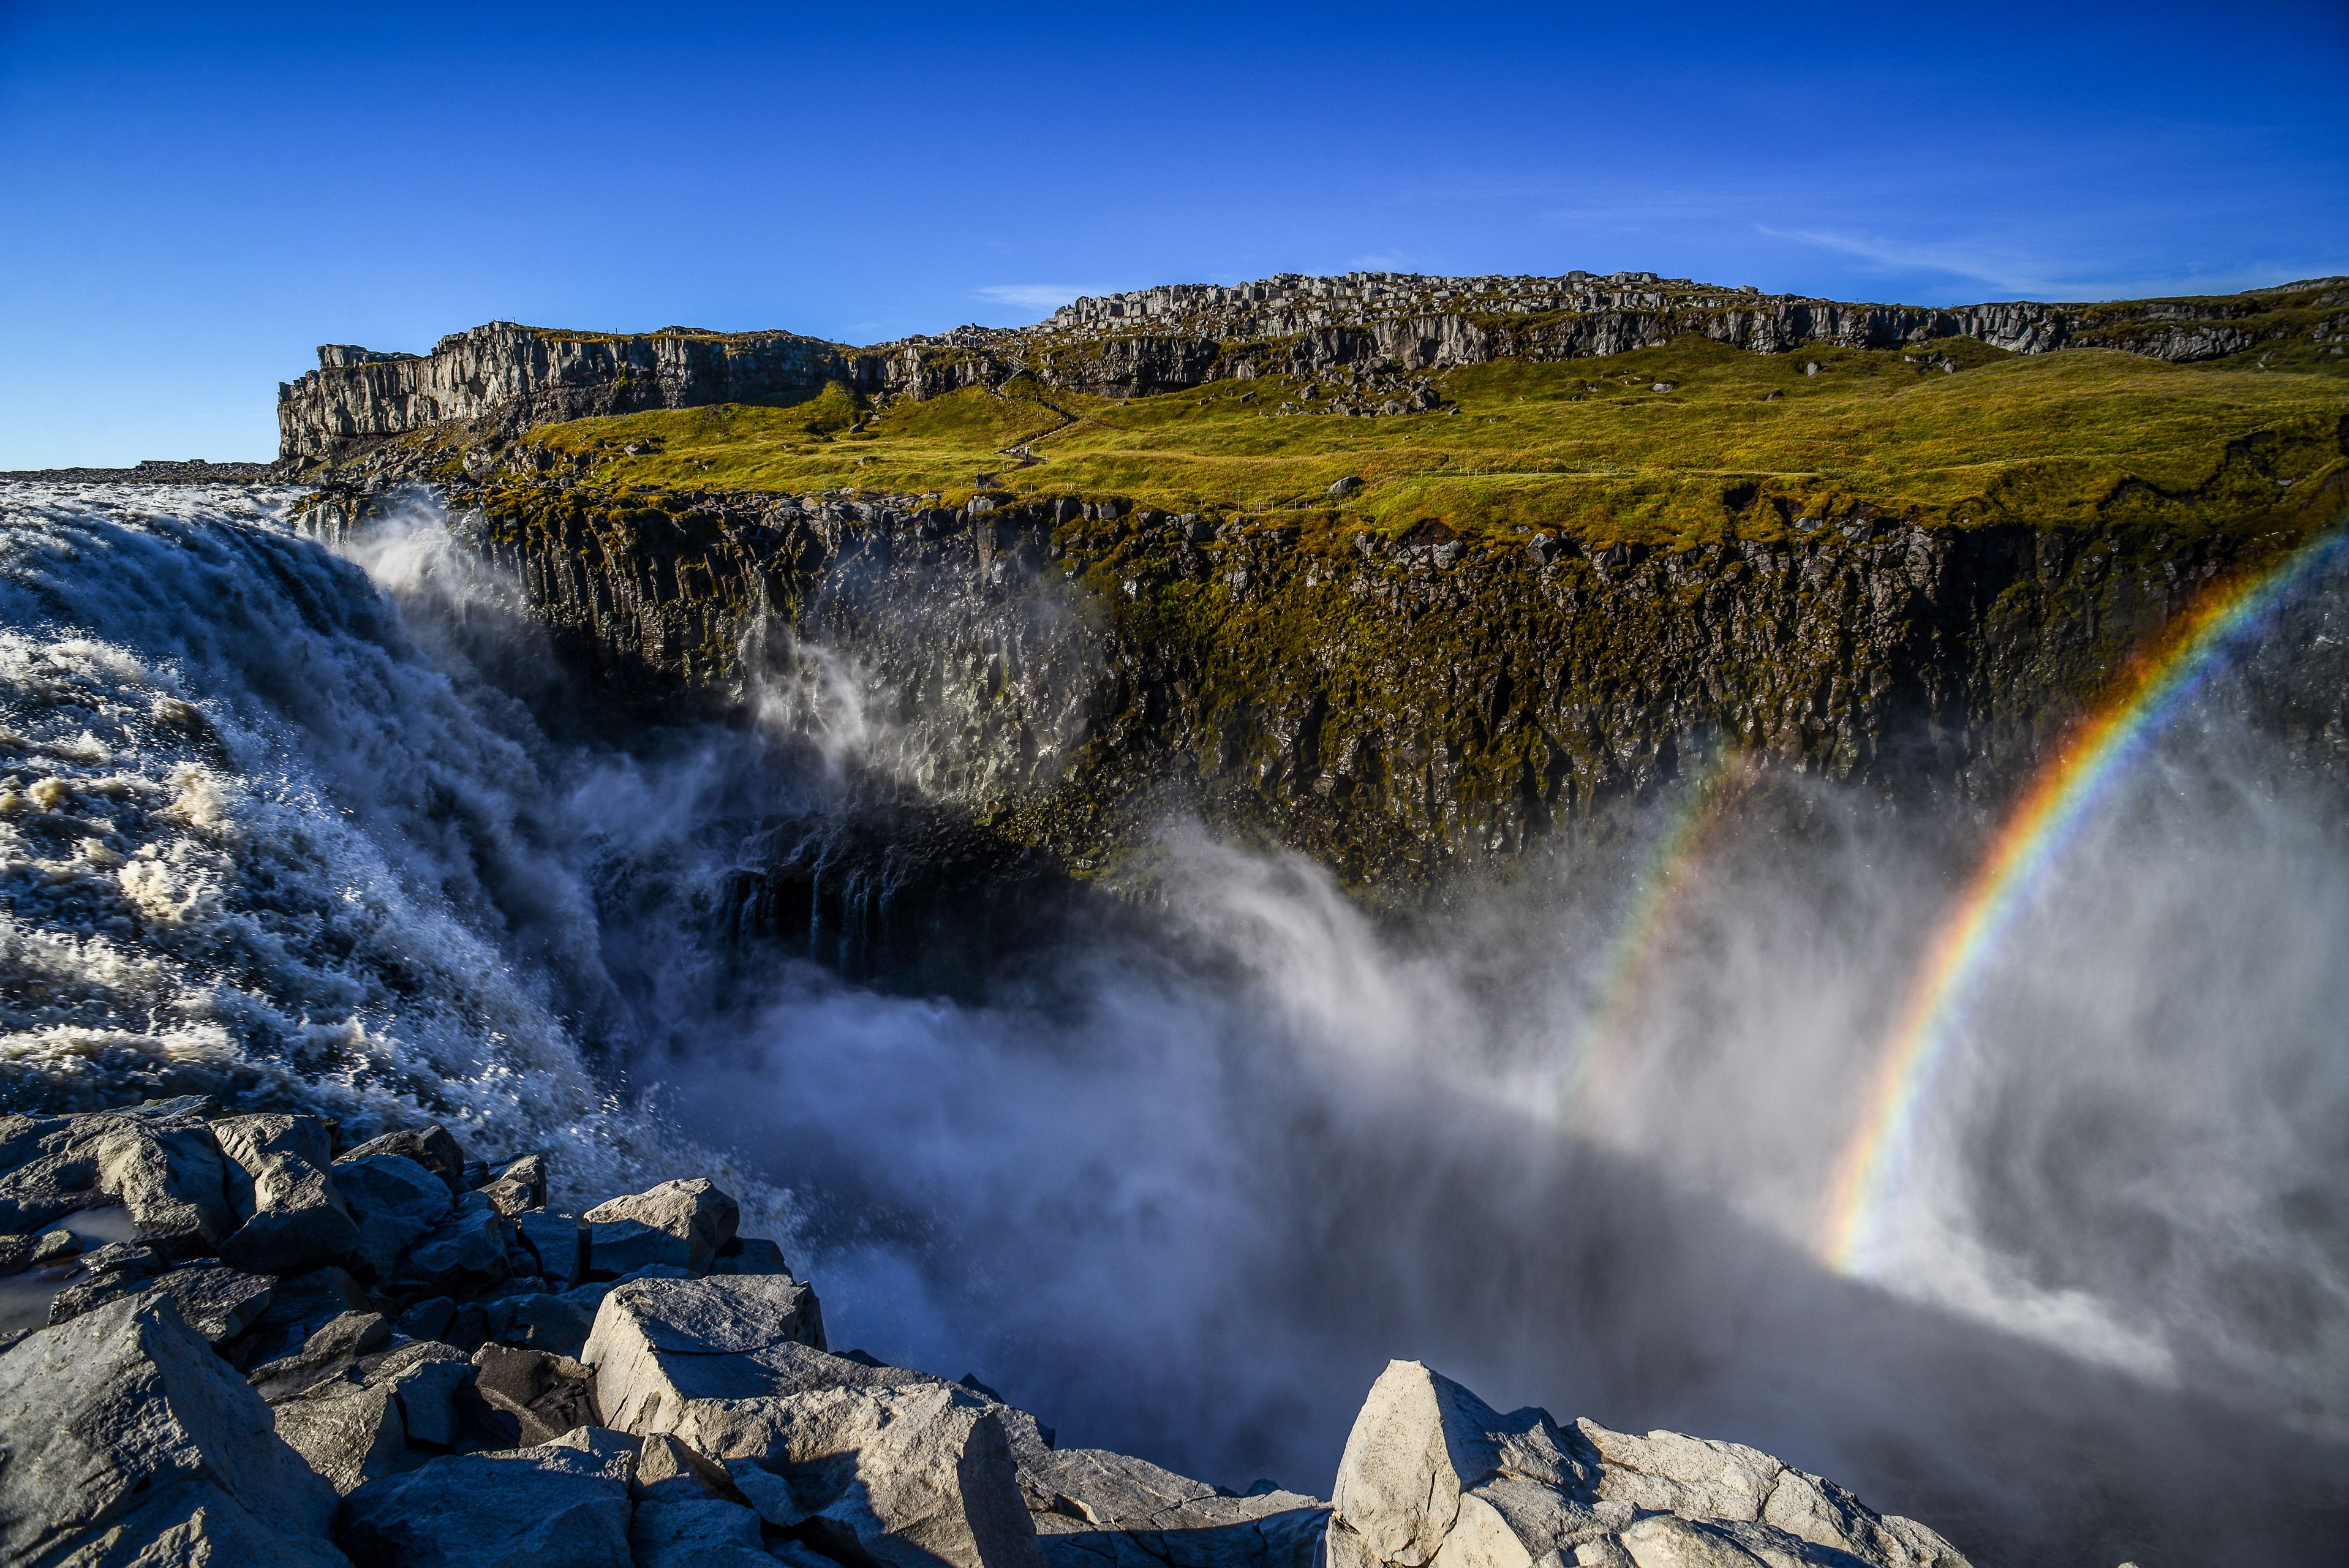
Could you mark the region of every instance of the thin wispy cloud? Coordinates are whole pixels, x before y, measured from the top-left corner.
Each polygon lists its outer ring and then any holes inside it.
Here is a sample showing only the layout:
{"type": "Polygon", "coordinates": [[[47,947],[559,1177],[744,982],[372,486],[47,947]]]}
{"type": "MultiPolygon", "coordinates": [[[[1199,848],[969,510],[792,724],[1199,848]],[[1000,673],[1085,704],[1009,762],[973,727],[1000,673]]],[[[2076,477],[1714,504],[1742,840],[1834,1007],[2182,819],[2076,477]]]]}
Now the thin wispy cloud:
{"type": "Polygon", "coordinates": [[[985,285],[972,290],[972,298],[991,304],[1049,312],[1084,294],[1111,292],[1086,285],[1054,283],[1027,283],[985,285]]]}
{"type": "Polygon", "coordinates": [[[2150,273],[2137,272],[2064,273],[2017,255],[1954,245],[1919,244],[1859,234],[1819,229],[1785,230],[1756,223],[1755,231],[1772,238],[1856,257],[1890,273],[1941,274],[1975,283],[2001,294],[2053,299],[2110,299],[2230,293],[2287,283],[2332,270],[2303,263],[2255,262],[2220,269],[2150,273]]]}

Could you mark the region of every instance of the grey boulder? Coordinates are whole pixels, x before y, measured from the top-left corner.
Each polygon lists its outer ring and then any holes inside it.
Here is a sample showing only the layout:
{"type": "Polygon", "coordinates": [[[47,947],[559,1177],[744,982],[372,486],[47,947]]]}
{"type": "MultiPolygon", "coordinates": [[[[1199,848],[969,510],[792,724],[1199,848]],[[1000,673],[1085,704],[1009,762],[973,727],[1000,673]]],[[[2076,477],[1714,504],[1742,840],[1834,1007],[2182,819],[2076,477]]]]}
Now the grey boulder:
{"type": "Polygon", "coordinates": [[[595,1366],[599,1403],[616,1429],[641,1433],[670,1430],[691,1403],[800,1391],[833,1381],[822,1367],[810,1374],[811,1362],[837,1363],[845,1382],[860,1370],[854,1364],[820,1354],[823,1344],[820,1307],[812,1290],[783,1275],[750,1275],[694,1280],[639,1280],[617,1285],[605,1295],[581,1358],[595,1366]]]}
{"type": "Polygon", "coordinates": [[[511,1216],[521,1241],[535,1258],[539,1272],[554,1293],[569,1289],[585,1277],[587,1230],[576,1217],[533,1209],[511,1216]]]}
{"type": "Polygon", "coordinates": [[[275,1288],[272,1279],[214,1264],[200,1264],[171,1271],[145,1282],[148,1295],[170,1297],[188,1326],[217,1346],[246,1331],[267,1310],[275,1288]]]}
{"type": "Polygon", "coordinates": [[[98,1188],[115,1196],[127,1208],[142,1239],[176,1258],[212,1253],[237,1226],[237,1216],[227,1197],[224,1161],[212,1133],[201,1120],[129,1116],[84,1119],[96,1124],[87,1146],[97,1165],[98,1188]]]}
{"type": "Polygon", "coordinates": [[[1563,1430],[1544,1412],[1531,1408],[1506,1415],[1417,1362],[1395,1361],[1375,1381],[1346,1443],[1335,1486],[1325,1553],[1331,1568],[1531,1568],[1549,1558],[1609,1568],[1784,1568],[1790,1563],[1882,1568],[1964,1568],[1964,1560],[1943,1539],[1913,1522],[1874,1514],[1840,1489],[1751,1449],[1660,1432],[1638,1439],[1583,1421],[1563,1430]]]}
{"type": "Polygon", "coordinates": [[[276,1434],[340,1494],[347,1494],[367,1481],[394,1471],[405,1453],[407,1434],[398,1390],[387,1385],[358,1384],[334,1379],[277,1402],[274,1407],[276,1434]]]}
{"type": "Polygon", "coordinates": [[[1314,1568],[1330,1510],[1318,1499],[1276,1490],[1243,1497],[1220,1496],[1213,1487],[1128,1456],[1096,1449],[1035,1452],[1020,1460],[1019,1473],[1047,1562],[1057,1568],[1314,1568]]]}
{"type": "Polygon", "coordinates": [[[478,1194],[469,1192],[460,1199],[444,1221],[404,1254],[394,1270],[394,1281],[411,1295],[443,1295],[458,1297],[477,1294],[507,1279],[511,1273],[508,1243],[512,1224],[478,1194]]]}
{"type": "Polygon", "coordinates": [[[392,1334],[389,1319],[374,1312],[354,1311],[338,1315],[311,1335],[296,1353],[259,1365],[248,1375],[248,1383],[270,1404],[292,1397],[331,1378],[339,1378],[353,1370],[363,1357],[387,1345],[392,1334]]]}
{"type": "Polygon", "coordinates": [[[581,1356],[596,1315],[595,1306],[554,1294],[536,1293],[502,1297],[485,1304],[485,1320],[489,1338],[501,1345],[519,1346],[574,1357],[581,1356]]]}
{"type": "Polygon", "coordinates": [[[665,1182],[645,1191],[613,1199],[589,1211],[585,1217],[590,1227],[590,1273],[609,1276],[631,1273],[650,1264],[679,1266],[698,1274],[708,1269],[719,1250],[734,1239],[740,1209],[735,1200],[705,1178],[665,1182]]]}
{"type": "Polygon", "coordinates": [[[390,1132],[364,1142],[346,1151],[337,1163],[351,1162],[378,1156],[391,1155],[409,1159],[440,1178],[453,1197],[467,1190],[463,1180],[467,1159],[458,1140],[437,1124],[423,1128],[390,1132]]]}
{"type": "Polygon", "coordinates": [[[413,1160],[399,1155],[385,1154],[337,1161],[333,1169],[336,1186],[358,1230],[357,1250],[382,1274],[388,1274],[402,1253],[431,1233],[449,1215],[453,1198],[440,1177],[413,1160]]]}
{"type": "Polygon", "coordinates": [[[564,1442],[522,1450],[439,1457],[410,1471],[373,1480],[347,1496],[336,1517],[336,1538],[362,1568],[629,1568],[631,1447],[589,1432],[577,1444],[564,1442]]]}
{"type": "Polygon", "coordinates": [[[223,1119],[212,1124],[212,1132],[232,1162],[228,1178],[231,1197],[247,1219],[219,1248],[222,1261],[252,1272],[287,1275],[346,1260],[357,1251],[360,1233],[332,1178],[331,1139],[326,1124],[319,1118],[281,1113],[261,1113],[223,1119]]]}
{"type": "Polygon", "coordinates": [[[33,1333],[0,1357],[0,1559],[11,1563],[265,1563],[319,1568],[344,1563],[326,1536],[334,1491],[274,1434],[271,1411],[164,1299],[129,1298],[104,1305],[64,1325],[33,1333]]]}

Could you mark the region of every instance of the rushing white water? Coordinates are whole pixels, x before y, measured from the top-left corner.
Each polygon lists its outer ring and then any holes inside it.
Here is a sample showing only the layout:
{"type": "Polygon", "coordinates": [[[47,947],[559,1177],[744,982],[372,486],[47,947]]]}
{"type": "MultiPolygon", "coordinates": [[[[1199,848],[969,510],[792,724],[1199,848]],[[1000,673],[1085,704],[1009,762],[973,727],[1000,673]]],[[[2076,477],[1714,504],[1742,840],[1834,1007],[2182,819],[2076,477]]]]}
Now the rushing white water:
{"type": "Polygon", "coordinates": [[[1309,863],[1241,851],[1171,823],[1159,903],[1003,967],[978,1006],[881,994],[729,941],[728,877],[756,867],[757,826],[821,814],[874,738],[855,664],[802,647],[741,727],[679,729],[624,748],[551,739],[573,698],[512,594],[419,511],[333,552],[284,526],[277,499],[239,490],[0,488],[0,1041],[8,1095],[74,1102],[184,1089],[319,1106],[358,1128],[429,1112],[489,1151],[551,1146],[574,1192],[721,1164],[819,1285],[837,1341],[950,1375],[974,1370],[1080,1442],[1123,1448],[1238,1486],[1261,1474],[1322,1490],[1360,1393],[1388,1356],[1422,1356],[1496,1400],[1751,1440],[1937,1525],[1991,1561],[2104,1561],[2186,1548],[2216,1561],[2318,1561],[2348,1501],[2349,1370],[2349,851],[2330,784],[2266,765],[2273,743],[2218,696],[2085,837],[1991,974],[1903,1191],[1885,1275],[1855,1283],[1816,1261],[1817,1204],[1887,1019],[1948,894],[1964,836],[1792,779],[1804,830],[1764,810],[1713,836],[1626,966],[1609,865],[1563,860],[1408,938],[1380,931],[1309,863]]]}

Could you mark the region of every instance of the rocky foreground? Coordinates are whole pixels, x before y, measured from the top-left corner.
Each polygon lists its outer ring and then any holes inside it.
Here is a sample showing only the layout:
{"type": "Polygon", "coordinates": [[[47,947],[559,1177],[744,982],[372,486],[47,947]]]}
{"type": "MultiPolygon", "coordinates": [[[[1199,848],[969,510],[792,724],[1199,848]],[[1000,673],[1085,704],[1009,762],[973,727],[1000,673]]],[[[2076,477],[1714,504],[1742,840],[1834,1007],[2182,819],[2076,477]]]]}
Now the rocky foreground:
{"type": "Polygon", "coordinates": [[[1392,1362],[1369,1391],[1328,1501],[1261,1484],[1238,1496],[1114,1452],[1055,1449],[1051,1430],[988,1389],[828,1350],[818,1300],[771,1241],[737,1234],[738,1204],[708,1180],[672,1181],[572,1215],[547,1206],[544,1157],[474,1161],[441,1127],[394,1132],[338,1151],[331,1122],[295,1113],[215,1115],[204,1100],[182,1098],[94,1114],[0,1119],[0,1311],[17,1317],[0,1336],[0,1559],[11,1564],[534,1565],[898,1568],[1526,1568],[1791,1565],[1962,1568],[1958,1552],[1925,1526],[1869,1511],[1842,1489],[1748,1448],[1661,1432],[1639,1438],[1528,1408],[1504,1415],[1415,1361],[1392,1362]]]}

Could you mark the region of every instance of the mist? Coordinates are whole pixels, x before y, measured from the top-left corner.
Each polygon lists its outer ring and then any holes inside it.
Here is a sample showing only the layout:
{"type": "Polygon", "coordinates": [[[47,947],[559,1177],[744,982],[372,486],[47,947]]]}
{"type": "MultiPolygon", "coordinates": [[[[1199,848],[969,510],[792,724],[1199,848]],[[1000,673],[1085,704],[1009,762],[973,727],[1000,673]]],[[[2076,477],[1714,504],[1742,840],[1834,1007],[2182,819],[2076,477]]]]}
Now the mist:
{"type": "MultiPolygon", "coordinates": [[[[1825,1198],[1918,966],[1998,819],[1995,807],[1902,805],[1754,759],[1683,780],[1404,924],[1375,919],[1308,861],[1167,820],[1148,898],[1086,894],[956,999],[857,983],[742,929],[740,881],[796,836],[833,832],[876,792],[902,799],[946,769],[841,651],[778,644],[734,717],[606,739],[518,598],[419,507],[328,552],[264,510],[210,509],[201,527],[88,502],[52,506],[52,530],[155,564],[148,594],[65,593],[58,569],[13,559],[8,623],[24,659],[75,656],[145,707],[169,687],[222,738],[211,754],[140,717],[106,765],[133,780],[209,768],[245,841],[305,845],[294,879],[366,889],[385,944],[440,954],[425,983],[347,1003],[381,1071],[317,1062],[231,1026],[212,1055],[357,1121],[396,1101],[466,1119],[469,1139],[547,1143],[604,1177],[683,1174],[713,1150],[821,1295],[833,1343],[952,1377],[973,1372],[1080,1446],[1112,1447],[1234,1488],[1262,1477],[1324,1494],[1361,1395],[1389,1357],[1419,1357],[1495,1403],[1749,1442],[1935,1526],[1982,1563],[2333,1561],[2349,1524],[2349,875],[2336,753],[2272,717],[2298,682],[2332,680],[2337,581],[2240,672],[2214,681],[2104,800],[1973,983],[1863,1275],[1826,1262],[1825,1198]],[[276,655],[191,630],[219,607],[164,569],[213,548],[276,655]]],[[[112,893],[94,881],[82,906],[45,917],[92,966],[112,893]]],[[[367,948],[269,980],[395,967],[367,948]]],[[[254,873],[219,834],[212,882],[233,892],[254,873]]],[[[171,984],[218,994],[217,944],[171,984]]],[[[119,830],[197,840],[159,814],[119,830]]],[[[9,1018],[12,1060],[47,1025],[9,1018]]]]}

